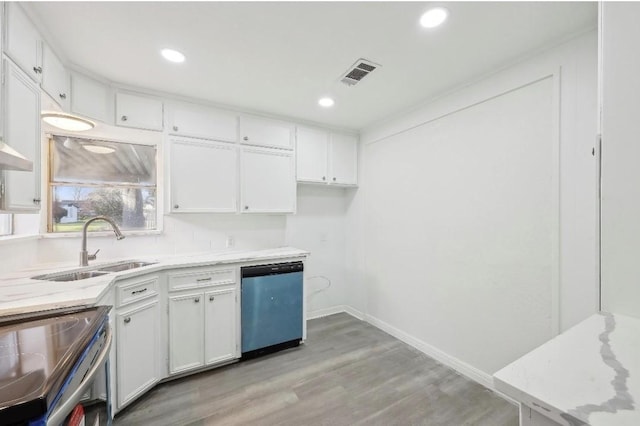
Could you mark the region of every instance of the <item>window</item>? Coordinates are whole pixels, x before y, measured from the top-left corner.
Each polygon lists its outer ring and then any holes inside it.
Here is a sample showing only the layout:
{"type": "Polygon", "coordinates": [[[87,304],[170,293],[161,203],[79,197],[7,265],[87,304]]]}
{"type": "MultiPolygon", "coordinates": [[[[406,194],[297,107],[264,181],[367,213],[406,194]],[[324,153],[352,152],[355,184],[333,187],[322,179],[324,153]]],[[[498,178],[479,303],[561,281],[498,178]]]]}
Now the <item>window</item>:
{"type": "Polygon", "coordinates": [[[0,214],[0,236],[5,236],[14,234],[13,233],[13,215],[11,214],[0,214]]]}
{"type": "MultiPolygon", "coordinates": [[[[110,217],[124,230],[150,230],[157,229],[156,194],[156,150],[155,146],[111,142],[62,136],[54,136],[50,141],[50,171],[49,175],[50,197],[48,228],[49,232],[80,232],[86,221],[94,216],[101,215],[110,217]]],[[[110,230],[109,225],[102,221],[95,221],[89,227],[89,231],[97,231],[110,230]]]]}

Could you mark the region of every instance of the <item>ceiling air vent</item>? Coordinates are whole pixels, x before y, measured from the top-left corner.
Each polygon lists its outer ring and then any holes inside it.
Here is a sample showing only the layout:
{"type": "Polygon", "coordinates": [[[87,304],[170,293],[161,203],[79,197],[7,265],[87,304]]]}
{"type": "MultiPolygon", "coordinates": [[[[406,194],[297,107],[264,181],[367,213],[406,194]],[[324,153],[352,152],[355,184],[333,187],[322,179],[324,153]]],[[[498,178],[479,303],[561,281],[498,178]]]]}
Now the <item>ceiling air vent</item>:
{"type": "Polygon", "coordinates": [[[359,60],[355,62],[341,78],[341,81],[347,85],[352,86],[359,82],[365,77],[379,67],[381,66],[365,59],[360,58],[359,60]]]}

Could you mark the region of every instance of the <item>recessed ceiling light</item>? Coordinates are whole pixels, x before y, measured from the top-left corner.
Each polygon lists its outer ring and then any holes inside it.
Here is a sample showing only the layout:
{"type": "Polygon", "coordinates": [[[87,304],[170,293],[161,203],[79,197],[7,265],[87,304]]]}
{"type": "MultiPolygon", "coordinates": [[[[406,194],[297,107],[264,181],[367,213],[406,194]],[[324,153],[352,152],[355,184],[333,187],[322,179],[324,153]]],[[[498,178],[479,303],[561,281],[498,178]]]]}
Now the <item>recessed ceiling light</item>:
{"type": "Polygon", "coordinates": [[[95,123],[80,117],[75,116],[70,114],[54,112],[45,112],[41,114],[41,119],[48,124],[57,128],[69,131],[84,131],[89,130],[95,127],[95,123]]]}
{"type": "Polygon", "coordinates": [[[335,103],[334,99],[333,99],[329,97],[323,97],[318,100],[318,104],[323,107],[325,108],[329,108],[333,106],[335,103]]]}
{"type": "Polygon", "coordinates": [[[167,60],[171,62],[177,63],[181,63],[185,61],[185,55],[178,51],[171,49],[165,48],[167,49],[162,49],[161,52],[162,56],[167,60]]]}
{"type": "Polygon", "coordinates": [[[449,12],[446,8],[437,7],[431,9],[427,11],[422,15],[420,19],[420,23],[423,27],[428,28],[434,28],[440,25],[445,22],[448,16],[449,12]]]}
{"type": "Polygon", "coordinates": [[[83,144],[82,147],[86,150],[93,153],[100,154],[110,154],[114,152],[115,152],[115,148],[107,146],[94,144],[83,144]]]}

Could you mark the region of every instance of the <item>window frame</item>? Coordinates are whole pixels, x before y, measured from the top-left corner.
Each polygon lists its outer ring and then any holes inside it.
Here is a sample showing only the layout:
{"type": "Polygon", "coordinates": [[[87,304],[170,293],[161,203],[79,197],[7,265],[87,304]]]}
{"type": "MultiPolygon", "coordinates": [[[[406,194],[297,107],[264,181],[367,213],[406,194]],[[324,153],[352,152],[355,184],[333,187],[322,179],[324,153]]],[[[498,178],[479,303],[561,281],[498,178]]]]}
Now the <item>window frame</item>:
{"type": "MultiPolygon", "coordinates": [[[[126,235],[157,235],[163,232],[163,221],[164,201],[162,185],[163,179],[162,173],[163,169],[163,152],[161,143],[137,142],[107,138],[93,134],[85,134],[79,135],[75,133],[55,132],[57,133],[47,133],[44,143],[47,154],[46,173],[43,173],[43,185],[46,189],[46,215],[42,215],[41,224],[41,237],[47,238],[72,237],[77,237],[82,231],[67,231],[57,232],[53,231],[54,220],[53,215],[53,204],[55,200],[53,193],[54,186],[71,186],[91,188],[141,188],[155,191],[155,218],[156,226],[152,229],[122,229],[122,233],[126,235]],[[54,150],[53,145],[56,137],[67,137],[119,144],[148,146],[155,149],[155,185],[139,185],[121,184],[109,185],[89,183],[67,182],[53,182],[53,162],[54,150]]],[[[109,230],[90,231],[93,236],[108,236],[114,234],[109,230]]],[[[133,134],[131,139],[136,138],[133,134]]]]}

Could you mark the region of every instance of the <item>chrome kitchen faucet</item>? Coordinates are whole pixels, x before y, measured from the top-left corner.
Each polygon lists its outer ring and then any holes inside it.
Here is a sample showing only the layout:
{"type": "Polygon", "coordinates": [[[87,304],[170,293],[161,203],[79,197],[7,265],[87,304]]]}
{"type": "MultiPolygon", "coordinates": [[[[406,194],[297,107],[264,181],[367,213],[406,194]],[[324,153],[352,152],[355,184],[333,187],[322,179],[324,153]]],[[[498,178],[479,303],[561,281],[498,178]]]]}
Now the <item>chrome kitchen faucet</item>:
{"type": "Polygon", "coordinates": [[[82,244],[80,254],[80,266],[88,266],[88,260],[95,260],[99,251],[99,249],[93,254],[89,255],[87,251],[87,237],[88,225],[92,222],[97,220],[101,220],[105,221],[111,225],[115,234],[117,240],[121,240],[125,238],[125,237],[120,230],[116,224],[111,218],[104,216],[97,216],[88,220],[84,225],[82,232],[82,244]]]}

